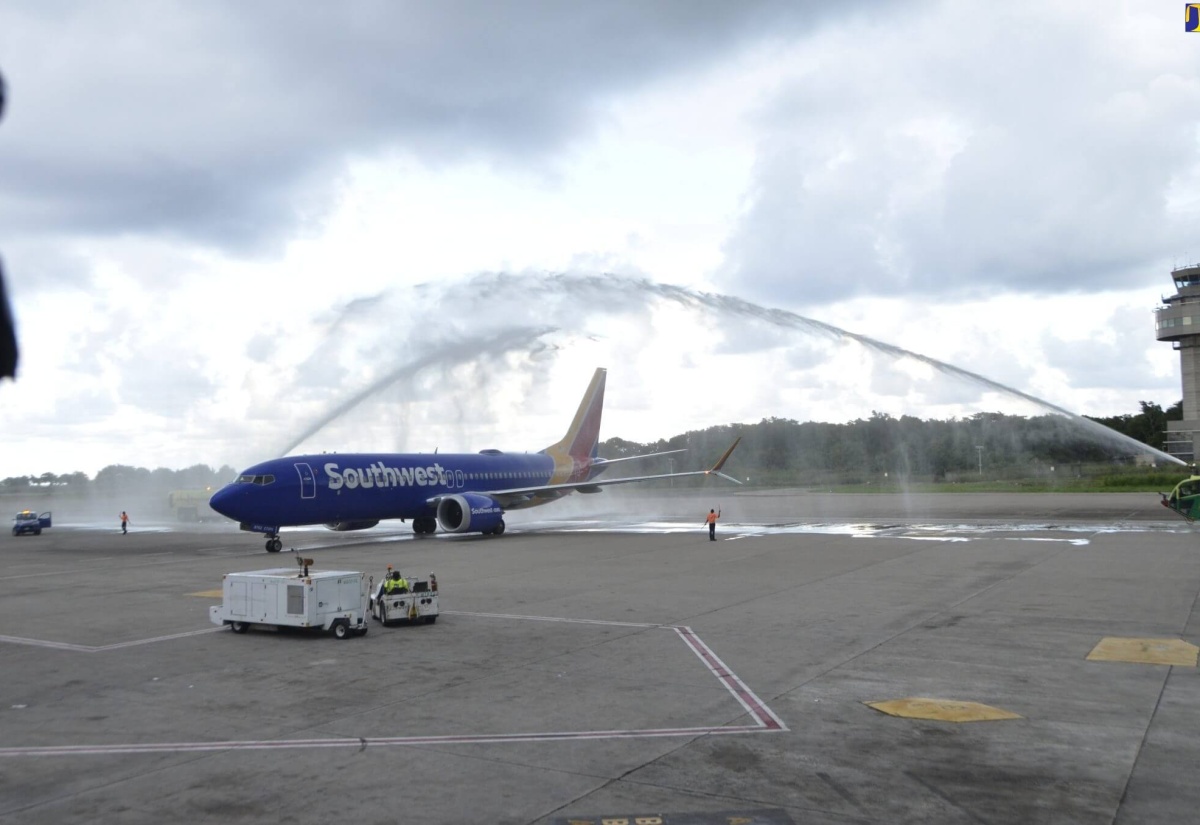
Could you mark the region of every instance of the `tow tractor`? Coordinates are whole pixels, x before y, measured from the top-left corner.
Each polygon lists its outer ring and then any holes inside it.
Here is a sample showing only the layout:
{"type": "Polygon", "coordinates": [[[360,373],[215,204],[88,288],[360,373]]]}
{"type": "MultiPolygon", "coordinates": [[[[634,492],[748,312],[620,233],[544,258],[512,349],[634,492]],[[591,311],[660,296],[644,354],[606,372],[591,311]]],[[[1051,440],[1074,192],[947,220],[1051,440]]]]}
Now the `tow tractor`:
{"type": "Polygon", "coordinates": [[[280,568],[225,574],[222,587],[223,604],[210,607],[210,621],[217,625],[228,625],[235,633],[244,633],[254,624],[278,627],[293,627],[329,631],[337,638],[344,639],[352,635],[365,635],[369,629],[366,621],[368,596],[364,573],[353,571],[331,571],[309,572],[314,560],[296,555],[300,571],[280,568]]]}
{"type": "Polygon", "coordinates": [[[12,531],[13,537],[28,533],[35,535],[40,535],[43,529],[51,527],[51,512],[39,514],[27,509],[19,512],[15,516],[12,531]]]}
{"type": "Polygon", "coordinates": [[[372,577],[370,588],[369,610],[372,616],[386,627],[391,623],[415,624],[421,621],[428,624],[435,623],[439,613],[438,598],[438,583],[435,575],[430,573],[428,579],[414,578],[405,580],[388,565],[388,571],[377,584],[372,577]],[[395,581],[392,588],[388,588],[389,580],[395,581]]]}

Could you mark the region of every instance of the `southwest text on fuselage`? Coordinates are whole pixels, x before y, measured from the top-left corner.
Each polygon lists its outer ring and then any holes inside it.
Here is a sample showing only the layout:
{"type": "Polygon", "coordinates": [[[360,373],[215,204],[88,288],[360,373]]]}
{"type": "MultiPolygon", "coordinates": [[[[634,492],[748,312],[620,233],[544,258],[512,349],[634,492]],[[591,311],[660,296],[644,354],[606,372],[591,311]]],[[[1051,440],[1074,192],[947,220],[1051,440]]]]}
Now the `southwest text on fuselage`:
{"type": "Polygon", "coordinates": [[[381,462],[373,463],[364,468],[349,467],[341,471],[339,465],[333,462],[324,464],[324,470],[328,478],[328,488],[332,490],[364,488],[364,489],[418,486],[453,486],[453,474],[437,463],[423,467],[390,467],[381,462]]]}

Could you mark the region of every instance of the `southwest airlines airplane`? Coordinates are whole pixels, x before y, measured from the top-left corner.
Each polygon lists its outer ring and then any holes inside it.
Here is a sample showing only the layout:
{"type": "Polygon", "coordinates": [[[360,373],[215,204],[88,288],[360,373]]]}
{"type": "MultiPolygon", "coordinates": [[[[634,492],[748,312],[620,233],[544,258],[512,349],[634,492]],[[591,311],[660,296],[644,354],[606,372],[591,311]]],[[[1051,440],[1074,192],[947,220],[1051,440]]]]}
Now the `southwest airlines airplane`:
{"type": "Polygon", "coordinates": [[[501,534],[505,531],[504,512],[552,502],[572,492],[595,493],[607,485],[698,475],[715,475],[740,484],[720,470],[741,439],[735,441],[710,470],[602,480],[596,477],[614,463],[660,455],[666,452],[616,459],[597,458],[606,369],[597,369],[564,439],[539,452],[519,454],[486,449],[477,454],[325,454],[284,457],[256,464],[213,495],[209,505],[220,514],[239,522],[241,529],[265,534],[267,551],[278,552],[283,548],[278,534],[281,527],[320,524],[337,531],[367,529],[386,519],[411,520],[414,534],[431,534],[435,532],[501,534]]]}

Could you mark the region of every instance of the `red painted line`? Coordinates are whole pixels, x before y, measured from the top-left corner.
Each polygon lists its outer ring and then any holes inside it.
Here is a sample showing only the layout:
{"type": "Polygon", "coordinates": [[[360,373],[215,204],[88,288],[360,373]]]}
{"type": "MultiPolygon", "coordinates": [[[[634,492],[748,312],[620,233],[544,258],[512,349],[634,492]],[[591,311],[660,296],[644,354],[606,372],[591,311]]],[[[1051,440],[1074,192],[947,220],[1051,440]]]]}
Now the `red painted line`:
{"type": "Polygon", "coordinates": [[[777,715],[738,677],[725,664],[694,632],[690,627],[677,626],[673,628],[676,632],[743,707],[758,723],[763,729],[787,731],[787,727],[777,715]]]}

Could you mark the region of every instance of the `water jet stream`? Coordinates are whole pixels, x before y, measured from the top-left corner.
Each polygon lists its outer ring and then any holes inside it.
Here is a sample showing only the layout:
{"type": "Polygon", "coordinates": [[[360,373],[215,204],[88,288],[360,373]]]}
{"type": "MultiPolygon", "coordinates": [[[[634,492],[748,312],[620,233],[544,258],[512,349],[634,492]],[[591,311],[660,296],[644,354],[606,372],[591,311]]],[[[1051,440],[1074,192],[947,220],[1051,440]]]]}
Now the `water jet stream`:
{"type": "Polygon", "coordinates": [[[411,378],[422,371],[434,367],[451,367],[479,360],[485,357],[496,358],[510,352],[527,349],[544,336],[557,331],[553,326],[525,327],[502,330],[496,334],[472,336],[437,347],[424,356],[408,362],[385,373],[315,420],[278,452],[278,456],[285,456],[306,440],[337,419],[358,406],[376,393],[403,380],[411,378]]]}
{"type": "MultiPolygon", "coordinates": [[[[698,312],[709,312],[730,318],[764,322],[778,329],[799,332],[833,341],[850,341],[894,360],[910,359],[928,366],[939,373],[1031,404],[1040,409],[1062,417],[1098,440],[1131,453],[1146,453],[1172,463],[1186,466],[1182,460],[1050,402],[976,373],[931,357],[786,310],[769,308],[729,295],[698,291],[636,277],[573,273],[540,274],[485,273],[455,283],[429,283],[405,292],[409,300],[413,294],[427,296],[433,305],[423,310],[423,317],[437,317],[453,312],[455,316],[484,319],[528,313],[540,320],[549,320],[555,326],[527,326],[467,337],[389,371],[314,422],[280,454],[286,454],[328,424],[369,398],[373,393],[435,365],[451,366],[477,359],[482,355],[521,350],[560,328],[579,332],[591,315],[615,316],[649,309],[651,300],[668,302],[698,312]],[[506,302],[514,304],[510,312],[505,311],[506,302]]],[[[372,298],[366,305],[374,306],[388,298],[389,292],[372,298]]],[[[358,307],[352,303],[342,310],[346,314],[358,307]]]]}
{"type": "MultiPolygon", "coordinates": [[[[906,349],[785,310],[767,308],[733,296],[691,290],[683,287],[657,283],[647,279],[600,275],[555,274],[543,277],[534,282],[546,293],[593,292],[607,300],[632,292],[669,301],[692,309],[707,309],[726,315],[764,321],[777,327],[813,334],[832,340],[849,340],[897,360],[907,358],[925,364],[942,373],[1030,403],[1048,412],[1060,415],[1100,440],[1136,453],[1148,453],[1175,464],[1187,466],[1182,460],[1052,403],[979,374],[906,349]]],[[[529,278],[500,273],[472,278],[472,289],[478,289],[482,284],[501,291],[520,288],[529,290],[529,278]]]]}

